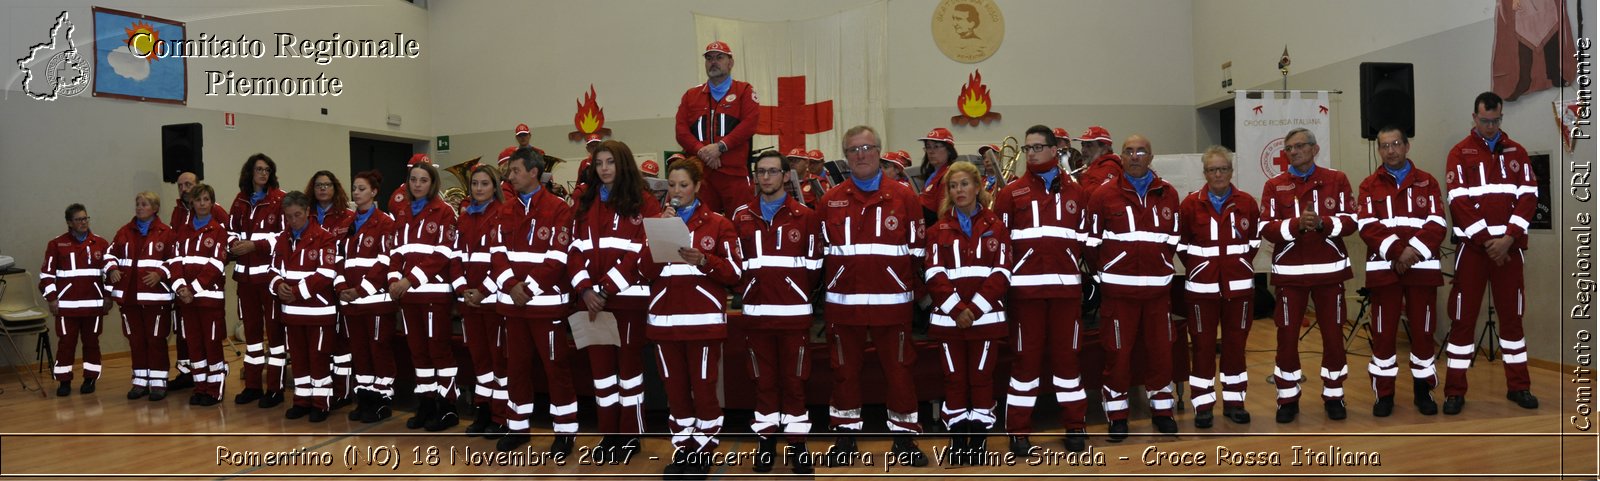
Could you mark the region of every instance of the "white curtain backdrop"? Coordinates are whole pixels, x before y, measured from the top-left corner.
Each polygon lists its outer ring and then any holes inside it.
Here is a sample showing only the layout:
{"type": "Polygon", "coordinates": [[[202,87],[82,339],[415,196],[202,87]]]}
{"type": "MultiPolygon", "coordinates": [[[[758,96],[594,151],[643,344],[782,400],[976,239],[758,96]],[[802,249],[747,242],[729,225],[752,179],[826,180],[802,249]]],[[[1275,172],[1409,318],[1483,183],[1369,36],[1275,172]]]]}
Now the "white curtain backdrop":
{"type": "MultiPolygon", "coordinates": [[[[887,2],[880,2],[809,20],[761,22],[694,14],[698,49],[715,40],[726,42],[734,52],[735,62],[732,77],[752,84],[762,106],[777,106],[777,77],[806,76],[806,104],[829,100],[833,102],[833,130],[806,136],[806,148],[822,150],[828,160],[843,158],[840,143],[844,131],[857,124],[871,125],[882,135],[885,129],[887,105],[887,2]]],[[[752,145],[756,148],[778,145],[775,135],[756,135],[752,145]]],[[[703,69],[697,81],[704,83],[703,69]]]]}

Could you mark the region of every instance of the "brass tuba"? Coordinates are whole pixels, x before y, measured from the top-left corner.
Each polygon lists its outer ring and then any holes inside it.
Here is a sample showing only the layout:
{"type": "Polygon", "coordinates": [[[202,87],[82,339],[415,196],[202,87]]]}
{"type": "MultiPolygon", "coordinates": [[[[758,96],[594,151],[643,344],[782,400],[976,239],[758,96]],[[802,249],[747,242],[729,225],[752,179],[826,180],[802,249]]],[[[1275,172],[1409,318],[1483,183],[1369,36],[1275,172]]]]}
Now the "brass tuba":
{"type": "Polygon", "coordinates": [[[454,208],[470,197],[467,188],[470,184],[470,171],[480,163],[480,156],[444,169],[444,171],[452,174],[458,182],[459,186],[446,188],[441,191],[441,199],[454,208]]]}
{"type": "MultiPolygon", "coordinates": [[[[998,157],[1006,162],[999,173],[999,181],[993,188],[992,194],[998,191],[1017,177],[1014,169],[1017,161],[1023,157],[1023,153],[1019,146],[1019,141],[1013,136],[1007,136],[1002,140],[1001,145],[997,153],[998,157]]],[[[991,195],[989,201],[989,207],[992,207],[995,197],[991,195]]]]}

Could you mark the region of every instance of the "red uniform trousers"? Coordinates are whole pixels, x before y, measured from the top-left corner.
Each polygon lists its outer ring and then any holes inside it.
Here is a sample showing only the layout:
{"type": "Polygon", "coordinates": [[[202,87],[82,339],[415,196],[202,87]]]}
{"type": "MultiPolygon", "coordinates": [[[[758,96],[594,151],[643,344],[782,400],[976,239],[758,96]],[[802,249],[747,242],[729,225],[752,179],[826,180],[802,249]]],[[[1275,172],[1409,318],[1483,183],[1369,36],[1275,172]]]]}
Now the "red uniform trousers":
{"type": "Polygon", "coordinates": [[[1400,317],[1403,312],[1407,320],[1411,350],[1410,355],[1410,366],[1413,379],[1426,381],[1430,388],[1438,383],[1434,366],[1436,350],[1434,335],[1435,325],[1434,312],[1438,288],[1434,286],[1406,286],[1394,284],[1386,286],[1370,288],[1373,310],[1373,351],[1368,370],[1372,377],[1374,389],[1379,397],[1394,395],[1398,367],[1396,355],[1396,341],[1400,317]]]}
{"type": "Polygon", "coordinates": [[[1087,398],[1082,386],[1078,355],[1081,347],[1081,298],[1058,298],[1054,299],[1014,299],[1011,304],[1012,342],[1016,357],[1011,366],[1011,377],[1007,397],[1005,430],[1011,434],[1024,435],[1032,432],[1031,417],[1037,398],[1042,391],[1045,357],[1049,358],[1049,372],[1056,395],[1056,400],[1061,407],[1064,427],[1069,430],[1086,428],[1087,398]]]}
{"type": "Polygon", "coordinates": [[[732,210],[749,202],[755,195],[748,176],[744,174],[731,174],[718,169],[707,169],[704,176],[705,180],[697,196],[700,202],[705,206],[720,214],[731,217],[732,210]]]}
{"type": "Polygon", "coordinates": [[[360,315],[343,317],[351,341],[350,345],[356,383],[356,390],[367,390],[376,392],[384,399],[392,399],[394,393],[393,386],[397,370],[396,361],[391,344],[394,333],[395,319],[393,312],[375,315],[360,315]]]}
{"type": "Polygon", "coordinates": [[[643,357],[646,344],[644,333],[646,314],[645,309],[619,309],[612,312],[617,320],[621,346],[592,345],[585,348],[588,353],[593,378],[597,409],[598,426],[600,434],[618,434],[629,435],[643,433],[643,424],[641,409],[643,398],[643,357]]]}
{"type": "Polygon", "coordinates": [[[400,304],[403,320],[403,329],[415,368],[416,386],[414,392],[420,396],[437,396],[452,403],[457,397],[456,377],[457,373],[452,345],[452,319],[450,315],[450,305],[446,303],[431,303],[427,304],[400,304]]]}
{"type": "Polygon", "coordinates": [[[329,352],[331,365],[330,369],[332,376],[332,399],[336,402],[350,398],[353,393],[354,384],[352,379],[353,371],[352,363],[353,359],[350,346],[350,338],[345,316],[341,313],[333,327],[329,352]]]}
{"type": "MultiPolygon", "coordinates": [[[[183,326],[182,313],[184,309],[174,307],[171,311],[171,331],[174,335],[175,352],[177,357],[176,364],[177,376],[192,376],[194,368],[188,346],[186,333],[183,326]]],[[[204,377],[207,372],[203,370],[197,374],[204,377]]]]}
{"type": "Polygon", "coordinates": [[[244,326],[246,346],[243,373],[245,388],[263,390],[269,393],[283,391],[284,369],[287,363],[285,343],[285,332],[277,317],[278,301],[266,283],[236,282],[238,316],[244,326]]]}
{"type": "Polygon", "coordinates": [[[56,333],[58,340],[55,364],[53,370],[54,378],[61,383],[73,380],[73,367],[77,344],[81,340],[83,344],[83,375],[85,379],[97,379],[101,372],[101,353],[99,343],[99,337],[101,330],[101,317],[64,317],[58,316],[56,322],[56,333]]]}
{"type": "Polygon", "coordinates": [[[712,340],[656,341],[658,365],[668,400],[669,410],[669,427],[672,431],[672,444],[685,452],[710,452],[716,449],[724,418],[718,399],[718,388],[723,342],[722,338],[712,340]]]}
{"type": "Polygon", "coordinates": [[[501,425],[505,425],[509,398],[504,379],[506,366],[503,326],[505,318],[492,310],[472,309],[463,309],[463,340],[468,348],[475,380],[472,404],[490,404],[492,422],[501,425]]]}
{"type": "Polygon", "coordinates": [[[181,313],[183,337],[188,351],[186,356],[191,362],[190,366],[194,384],[194,392],[220,400],[225,387],[225,381],[229,369],[223,353],[223,339],[228,335],[222,307],[197,307],[181,304],[177,310],[181,313]]]}
{"type": "Polygon", "coordinates": [[[1323,382],[1322,400],[1327,401],[1344,399],[1343,384],[1348,374],[1342,327],[1344,316],[1343,295],[1345,287],[1341,284],[1308,287],[1296,286],[1280,286],[1277,290],[1279,306],[1274,315],[1277,328],[1277,350],[1274,377],[1278,393],[1278,404],[1298,403],[1301,392],[1298,384],[1303,378],[1298,348],[1300,331],[1308,301],[1315,305],[1323,352],[1320,374],[1323,382]]]}
{"type": "Polygon", "coordinates": [[[167,368],[170,362],[166,341],[170,328],[169,305],[145,305],[129,304],[120,306],[125,336],[128,338],[133,374],[132,386],[165,389],[167,381],[167,368]]]}
{"type": "Polygon", "coordinates": [[[553,432],[567,434],[576,433],[578,428],[577,412],[578,406],[570,368],[570,360],[574,353],[566,328],[555,320],[508,317],[505,321],[505,351],[508,357],[504,372],[507,376],[508,400],[505,404],[510,408],[506,416],[506,425],[512,432],[527,433],[530,429],[529,421],[534,409],[533,369],[536,355],[548,382],[553,432]]]}
{"type": "Polygon", "coordinates": [[[994,412],[993,375],[998,340],[950,340],[941,342],[945,364],[945,399],[940,418],[948,429],[957,424],[970,421],[979,423],[986,429],[992,428],[996,419],[994,412]]]}
{"type": "Polygon", "coordinates": [[[833,339],[830,363],[834,380],[830,411],[830,424],[835,428],[862,430],[860,373],[869,335],[874,346],[887,383],[885,387],[888,429],[896,433],[920,433],[922,429],[918,420],[918,400],[910,369],[916,359],[916,353],[911,343],[910,324],[865,326],[832,324],[830,328],[833,339]]]}
{"type": "Polygon", "coordinates": [[[1128,393],[1132,382],[1131,362],[1136,342],[1141,342],[1145,356],[1143,384],[1150,399],[1153,416],[1172,416],[1175,401],[1173,396],[1171,347],[1175,339],[1174,327],[1170,317],[1170,296],[1163,295],[1155,298],[1145,299],[1105,297],[1101,306],[1101,343],[1107,354],[1103,386],[1104,408],[1110,421],[1125,420],[1129,417],[1128,393]]]}
{"type": "Polygon", "coordinates": [[[803,442],[804,435],[810,432],[811,424],[805,405],[805,385],[809,375],[809,361],[806,357],[809,329],[747,329],[745,340],[751,360],[751,372],[757,384],[755,413],[750,429],[765,438],[776,434],[781,427],[789,442],[803,442]]]}
{"type": "Polygon", "coordinates": [[[1527,349],[1523,329],[1524,295],[1524,256],[1521,250],[1513,248],[1508,253],[1508,260],[1504,265],[1495,266],[1481,246],[1473,244],[1462,244],[1458,253],[1451,291],[1447,301],[1452,325],[1446,340],[1447,362],[1446,396],[1464,396],[1468,389],[1466,371],[1472,362],[1477,321],[1485,287],[1493,276],[1492,288],[1493,304],[1498,321],[1499,339],[1508,391],[1530,390],[1530,380],[1527,365],[1527,349]]]}
{"type": "Polygon", "coordinates": [[[1202,299],[1192,297],[1188,299],[1192,312],[1188,325],[1191,360],[1189,383],[1191,403],[1196,411],[1210,410],[1216,402],[1215,377],[1217,370],[1217,345],[1219,330],[1222,342],[1221,359],[1222,399],[1225,407],[1243,407],[1248,383],[1245,358],[1247,337],[1252,323],[1250,300],[1248,296],[1229,299],[1215,296],[1202,299]]]}
{"type": "Polygon", "coordinates": [[[332,363],[328,349],[332,347],[334,326],[298,325],[286,325],[286,330],[289,353],[293,367],[294,395],[293,404],[327,412],[333,395],[331,367],[332,363]]]}

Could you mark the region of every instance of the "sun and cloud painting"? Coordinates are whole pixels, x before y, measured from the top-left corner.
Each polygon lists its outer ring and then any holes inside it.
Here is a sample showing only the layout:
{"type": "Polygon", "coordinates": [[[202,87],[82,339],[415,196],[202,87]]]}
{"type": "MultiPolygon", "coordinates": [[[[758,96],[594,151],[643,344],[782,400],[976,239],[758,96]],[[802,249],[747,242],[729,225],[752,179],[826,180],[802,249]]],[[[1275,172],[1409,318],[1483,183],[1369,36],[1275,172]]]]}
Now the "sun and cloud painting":
{"type": "Polygon", "coordinates": [[[185,24],[140,14],[95,7],[93,21],[95,36],[94,46],[96,63],[94,85],[94,95],[98,97],[106,96],[136,100],[185,104],[187,98],[186,59],[178,55],[158,55],[162,42],[180,41],[185,38],[185,24]]]}

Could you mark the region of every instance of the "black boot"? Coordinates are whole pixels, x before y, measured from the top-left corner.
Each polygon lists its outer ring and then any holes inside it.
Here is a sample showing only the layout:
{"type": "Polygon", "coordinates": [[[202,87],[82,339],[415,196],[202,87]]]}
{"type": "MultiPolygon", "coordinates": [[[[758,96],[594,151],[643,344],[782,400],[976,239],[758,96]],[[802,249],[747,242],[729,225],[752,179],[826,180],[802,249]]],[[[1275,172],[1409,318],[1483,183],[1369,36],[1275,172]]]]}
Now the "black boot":
{"type": "Polygon", "coordinates": [[[437,409],[435,413],[435,417],[429,420],[425,425],[425,429],[430,432],[440,432],[455,426],[460,422],[456,410],[455,403],[451,401],[440,398],[436,400],[437,409]]]}
{"type": "Polygon", "coordinates": [[[509,431],[508,427],[504,424],[496,423],[491,423],[482,435],[486,439],[498,439],[508,433],[509,431]]]}
{"type": "Polygon", "coordinates": [[[1297,416],[1299,411],[1298,406],[1298,401],[1279,405],[1275,417],[1276,422],[1282,424],[1293,422],[1297,416]]]}
{"type": "Polygon", "coordinates": [[[1214,416],[1213,411],[1208,408],[1197,412],[1194,418],[1194,424],[1197,429],[1208,429],[1213,426],[1214,416]]]}
{"type": "Polygon", "coordinates": [[[469,435],[483,435],[492,423],[489,405],[485,403],[475,404],[474,413],[474,422],[465,428],[465,433],[469,435]]]}
{"type": "Polygon", "coordinates": [[[968,427],[965,422],[961,422],[948,427],[950,438],[949,444],[947,448],[944,452],[944,463],[951,466],[959,466],[967,464],[968,452],[970,448],[970,440],[968,434],[968,427]]]}
{"type": "MultiPolygon", "coordinates": [[[[574,450],[575,444],[575,435],[571,434],[561,434],[555,436],[547,452],[551,454],[556,454],[569,455],[574,450]]],[[[508,432],[505,436],[511,436],[508,432]]]]}
{"type": "Polygon", "coordinates": [[[1414,404],[1422,415],[1436,415],[1438,412],[1438,406],[1431,394],[1432,387],[1426,380],[1414,380],[1414,404]]]}
{"type": "Polygon", "coordinates": [[[269,409],[278,406],[284,402],[284,394],[281,390],[263,394],[257,404],[260,409],[269,409]]]}
{"type": "Polygon", "coordinates": [[[170,391],[177,391],[186,389],[190,389],[194,387],[194,376],[191,372],[190,374],[179,374],[172,380],[168,382],[167,389],[170,391]]]}
{"type": "Polygon", "coordinates": [[[985,465],[989,452],[987,446],[989,429],[973,422],[970,429],[969,444],[968,450],[971,456],[968,459],[971,464],[980,466],[985,465]]]}
{"type": "Polygon", "coordinates": [[[357,404],[355,409],[351,410],[347,415],[347,420],[352,421],[360,421],[365,416],[367,411],[373,408],[372,392],[364,390],[358,390],[356,393],[357,404]]]}
{"type": "Polygon", "coordinates": [[[838,429],[839,434],[834,445],[829,448],[824,464],[827,466],[849,466],[854,464],[856,456],[858,452],[855,435],[859,431],[848,429],[838,429]]]}
{"type": "Polygon", "coordinates": [[[69,396],[71,392],[71,385],[70,381],[61,381],[56,392],[57,397],[62,397],[69,396]]]}
{"type": "Polygon", "coordinates": [[[503,452],[509,452],[517,449],[530,442],[530,436],[525,433],[508,433],[500,438],[496,443],[496,450],[503,452]]]}
{"type": "Polygon", "coordinates": [[[674,449],[671,463],[663,469],[663,479],[687,479],[682,477],[689,468],[686,459],[685,452],[681,449],[674,449]]]}
{"type": "Polygon", "coordinates": [[[370,409],[364,413],[361,422],[371,424],[393,416],[391,407],[392,400],[384,397],[380,393],[372,392],[372,405],[370,409]]]}
{"type": "Polygon", "coordinates": [[[1126,439],[1128,436],[1129,429],[1127,419],[1115,420],[1111,421],[1108,430],[1108,441],[1113,442],[1120,442],[1126,439]]]}
{"type": "Polygon", "coordinates": [[[894,439],[891,452],[891,456],[896,456],[901,462],[901,464],[908,465],[915,467],[922,467],[928,465],[928,460],[925,454],[916,443],[912,435],[897,435],[894,439]]]}
{"type": "Polygon", "coordinates": [[[407,429],[421,429],[431,420],[435,417],[440,404],[437,398],[431,395],[426,395],[418,398],[418,405],[416,414],[407,420],[406,425],[407,429]]]}
{"type": "Polygon", "coordinates": [[[1387,417],[1392,414],[1394,406],[1394,395],[1380,397],[1373,407],[1373,416],[1378,417],[1387,417]]]}
{"type": "Polygon", "coordinates": [[[1031,456],[1033,450],[1037,447],[1031,441],[1028,436],[1022,435],[1009,436],[1009,446],[1010,452],[1018,458],[1025,458],[1031,456]]]}
{"type": "Polygon", "coordinates": [[[804,442],[798,443],[788,443],[785,452],[786,463],[791,466],[794,473],[802,475],[809,475],[814,473],[811,457],[804,442]]]}
{"type": "Polygon", "coordinates": [[[1087,448],[1086,444],[1088,436],[1085,429],[1081,428],[1075,428],[1067,431],[1065,439],[1065,446],[1068,452],[1084,452],[1087,448]]]}
{"type": "Polygon", "coordinates": [[[80,394],[90,394],[95,392],[96,388],[96,384],[97,378],[85,378],[79,390],[80,394]]]}
{"type": "Polygon", "coordinates": [[[262,397],[263,393],[262,389],[247,388],[237,394],[234,399],[234,403],[240,405],[247,404],[258,401],[262,397]]]}
{"type": "Polygon", "coordinates": [[[1338,399],[1336,400],[1328,400],[1324,401],[1325,406],[1325,410],[1330,420],[1342,420],[1346,418],[1347,414],[1343,399],[1338,399]]]}
{"type": "Polygon", "coordinates": [[[771,471],[775,462],[777,441],[775,437],[770,436],[759,439],[759,450],[752,468],[754,472],[761,473],[767,473],[771,471]]]}

